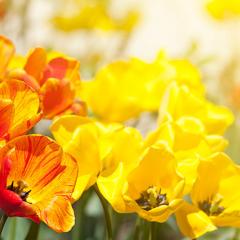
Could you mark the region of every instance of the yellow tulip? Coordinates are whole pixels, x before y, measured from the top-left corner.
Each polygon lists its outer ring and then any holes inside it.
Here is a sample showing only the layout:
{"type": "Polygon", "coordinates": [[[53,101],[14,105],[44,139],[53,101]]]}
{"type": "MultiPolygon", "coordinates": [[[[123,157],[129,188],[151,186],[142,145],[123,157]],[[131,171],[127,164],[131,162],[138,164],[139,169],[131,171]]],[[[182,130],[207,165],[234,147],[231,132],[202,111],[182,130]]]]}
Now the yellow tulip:
{"type": "Polygon", "coordinates": [[[173,76],[174,80],[180,85],[186,85],[195,93],[201,95],[203,95],[205,91],[205,87],[202,83],[201,78],[202,78],[200,70],[189,61],[190,60],[184,59],[169,59],[164,52],[165,51],[160,51],[157,55],[155,60],[153,62],[153,66],[155,67],[155,71],[157,72],[162,68],[168,69],[169,73],[170,71],[170,67],[172,68],[173,76]]]}
{"type": "Polygon", "coordinates": [[[132,168],[138,164],[138,156],[142,146],[142,138],[140,134],[136,129],[124,127],[120,124],[111,124],[105,125],[90,119],[78,116],[68,115],[61,117],[54,121],[51,130],[58,143],[63,147],[64,151],[72,155],[77,161],[79,165],[79,176],[77,181],[76,188],[73,194],[73,199],[78,199],[84,190],[94,184],[100,175],[107,176],[112,174],[117,170],[120,163],[123,165],[125,172],[132,168]]]}
{"type": "Polygon", "coordinates": [[[160,143],[147,148],[140,156],[139,154],[140,161],[139,165],[127,174],[124,174],[124,170],[120,164],[118,170],[110,176],[100,176],[97,181],[98,187],[104,197],[108,200],[115,210],[121,213],[127,213],[136,212],[141,217],[149,221],[165,222],[171,214],[175,212],[181,205],[184,186],[184,179],[176,172],[176,162],[173,154],[168,146],[164,143],[160,143]]]}
{"type": "Polygon", "coordinates": [[[202,96],[197,95],[192,92],[187,86],[178,86],[176,83],[171,84],[166,92],[162,102],[159,108],[159,123],[170,120],[179,121],[186,117],[192,117],[201,122],[205,131],[207,135],[222,135],[225,131],[228,126],[231,125],[234,119],[233,114],[225,107],[216,105],[208,101],[202,96]]]}
{"type": "Polygon", "coordinates": [[[184,176],[185,180],[185,188],[184,192],[189,193],[195,180],[197,176],[197,168],[201,157],[207,157],[216,152],[223,151],[227,145],[227,141],[221,136],[217,135],[211,135],[207,136],[204,127],[203,123],[199,120],[195,118],[191,117],[184,117],[179,120],[175,122],[165,122],[161,124],[157,129],[149,133],[146,138],[145,143],[145,147],[148,147],[152,145],[160,142],[164,142],[169,145],[176,159],[177,163],[177,170],[184,176]]]}
{"type": "Polygon", "coordinates": [[[195,67],[185,60],[168,60],[164,54],[160,53],[152,63],[145,62],[137,58],[133,58],[127,61],[116,61],[104,67],[98,72],[93,80],[84,82],[79,92],[81,99],[84,99],[87,103],[89,107],[97,117],[106,122],[123,122],[131,118],[137,117],[141,113],[147,111],[152,112],[156,112],[159,107],[162,97],[170,83],[175,82],[180,85],[187,85],[195,92],[201,95],[205,91],[200,80],[200,75],[198,71],[195,67]]]}
{"type": "Polygon", "coordinates": [[[197,238],[207,232],[215,230],[218,227],[240,227],[240,216],[239,218],[240,207],[239,200],[240,194],[237,190],[240,183],[240,167],[234,164],[234,163],[228,156],[223,153],[216,153],[208,158],[201,161],[198,168],[198,176],[193,186],[191,193],[191,204],[186,202],[181,207],[176,214],[178,225],[183,234],[192,238],[197,238]]]}
{"type": "Polygon", "coordinates": [[[136,212],[142,217],[152,221],[165,221],[181,205],[184,186],[184,179],[176,172],[176,160],[169,146],[165,143],[158,143],[148,147],[143,147],[143,141],[141,135],[136,129],[122,126],[121,124],[104,124],[84,117],[70,116],[63,116],[55,120],[51,128],[52,133],[59,144],[63,147],[64,151],[70,154],[77,160],[79,168],[79,175],[73,197],[76,201],[81,196],[82,192],[91,186],[96,183],[102,195],[106,198],[116,211],[123,212],[136,212]],[[148,206],[145,205],[147,200],[148,206]]]}

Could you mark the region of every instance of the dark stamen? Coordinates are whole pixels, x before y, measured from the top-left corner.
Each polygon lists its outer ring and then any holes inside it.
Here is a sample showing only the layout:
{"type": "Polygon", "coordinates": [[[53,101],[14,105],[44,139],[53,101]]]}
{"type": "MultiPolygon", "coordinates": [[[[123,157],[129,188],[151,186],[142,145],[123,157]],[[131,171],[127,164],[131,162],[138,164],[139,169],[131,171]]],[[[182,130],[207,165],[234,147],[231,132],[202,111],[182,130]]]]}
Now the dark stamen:
{"type": "Polygon", "coordinates": [[[30,189],[29,191],[20,193],[20,197],[21,197],[23,201],[26,201],[28,196],[29,196],[29,195],[31,191],[30,189]]]}
{"type": "Polygon", "coordinates": [[[14,182],[12,181],[11,185],[6,188],[9,190],[13,190],[14,186],[14,182]]]}
{"type": "Polygon", "coordinates": [[[213,201],[209,199],[210,200],[206,200],[202,202],[198,203],[199,208],[203,211],[209,216],[216,216],[222,213],[225,209],[222,205],[221,207],[220,204],[222,200],[223,199],[221,199],[217,201],[213,201]]]}
{"type": "Polygon", "coordinates": [[[14,192],[20,196],[23,201],[27,202],[27,199],[31,191],[32,190],[27,191],[23,190],[26,189],[28,187],[26,183],[22,181],[17,181],[17,183],[15,187],[14,185],[14,181],[12,181],[11,185],[8,186],[7,189],[14,192]]]}
{"type": "Polygon", "coordinates": [[[138,199],[136,201],[139,206],[145,210],[148,211],[154,208],[164,205],[169,205],[169,203],[167,199],[167,193],[161,194],[161,189],[159,190],[158,191],[156,187],[149,187],[148,189],[141,193],[141,197],[138,199]]]}

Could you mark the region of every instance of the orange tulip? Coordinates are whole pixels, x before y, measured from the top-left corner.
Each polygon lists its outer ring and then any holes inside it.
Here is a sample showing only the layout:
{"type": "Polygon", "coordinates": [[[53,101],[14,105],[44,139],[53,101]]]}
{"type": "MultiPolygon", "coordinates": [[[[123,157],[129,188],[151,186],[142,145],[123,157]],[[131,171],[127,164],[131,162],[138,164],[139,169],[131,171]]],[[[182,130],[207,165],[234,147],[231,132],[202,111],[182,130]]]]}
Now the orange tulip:
{"type": "Polygon", "coordinates": [[[71,157],[63,152],[61,147],[54,141],[44,136],[38,135],[20,136],[8,143],[0,150],[0,208],[9,216],[16,216],[28,218],[37,223],[41,221],[45,222],[49,227],[58,232],[62,232],[69,231],[74,224],[74,213],[71,204],[71,197],[76,181],[78,169],[75,160],[71,157]]]}
{"type": "Polygon", "coordinates": [[[40,94],[41,102],[41,106],[45,118],[51,119],[55,116],[66,112],[71,113],[75,113],[79,115],[86,115],[86,105],[75,97],[75,92],[76,86],[80,84],[79,67],[79,62],[75,59],[64,56],[61,54],[48,54],[43,48],[36,48],[32,50],[26,58],[22,57],[13,56],[15,51],[14,46],[11,41],[0,35],[0,58],[4,60],[3,65],[1,62],[0,73],[0,78],[4,80],[12,79],[16,79],[24,81],[29,86],[40,94]]]}
{"type": "Polygon", "coordinates": [[[0,84],[0,141],[7,141],[17,136],[21,135],[25,133],[35,125],[41,118],[42,113],[39,113],[39,106],[40,106],[38,94],[27,86],[26,84],[20,81],[14,80],[9,81],[5,81],[0,84]]]}
{"type": "Polygon", "coordinates": [[[54,57],[49,60],[47,54],[45,50],[41,48],[35,48],[29,55],[25,64],[24,69],[27,74],[31,76],[30,80],[25,78],[27,83],[34,88],[40,92],[41,99],[41,103],[43,111],[45,118],[51,119],[55,116],[67,111],[74,112],[80,115],[86,115],[86,110],[85,106],[82,102],[75,100],[75,86],[80,83],[79,68],[79,63],[77,60],[63,56],[58,56],[54,57]]]}

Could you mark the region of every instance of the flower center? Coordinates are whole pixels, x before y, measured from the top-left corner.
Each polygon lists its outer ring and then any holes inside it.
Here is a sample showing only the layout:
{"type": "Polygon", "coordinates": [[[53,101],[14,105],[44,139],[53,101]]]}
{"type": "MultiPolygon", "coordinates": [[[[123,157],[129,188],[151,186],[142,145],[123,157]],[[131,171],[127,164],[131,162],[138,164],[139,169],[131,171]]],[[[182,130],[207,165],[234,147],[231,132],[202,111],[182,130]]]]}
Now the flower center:
{"type": "Polygon", "coordinates": [[[159,191],[157,188],[158,187],[149,187],[148,189],[141,193],[141,197],[138,199],[136,201],[139,206],[145,210],[148,211],[159,206],[166,205],[170,204],[169,203],[167,199],[167,195],[166,193],[162,194],[161,192],[161,188],[159,191]]]}
{"type": "Polygon", "coordinates": [[[27,199],[31,191],[32,190],[26,191],[25,190],[28,186],[24,181],[20,180],[15,184],[13,180],[11,184],[11,185],[8,186],[7,189],[14,192],[20,196],[23,201],[27,202],[27,199]]]}
{"type": "Polygon", "coordinates": [[[222,198],[221,198],[216,201],[206,200],[202,202],[198,203],[199,208],[203,211],[209,216],[216,216],[222,213],[225,209],[222,205],[221,207],[220,204],[222,200],[222,198]]]}

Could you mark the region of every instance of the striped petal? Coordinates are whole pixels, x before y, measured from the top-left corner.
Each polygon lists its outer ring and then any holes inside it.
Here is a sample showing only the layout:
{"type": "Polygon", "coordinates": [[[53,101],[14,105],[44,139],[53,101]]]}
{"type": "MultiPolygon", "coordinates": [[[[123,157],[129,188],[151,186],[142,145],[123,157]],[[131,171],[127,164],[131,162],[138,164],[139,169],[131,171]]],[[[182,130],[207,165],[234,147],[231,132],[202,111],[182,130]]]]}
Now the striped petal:
{"type": "MultiPolygon", "coordinates": [[[[13,182],[23,181],[26,185],[26,191],[31,191],[27,198],[27,202],[23,203],[29,206],[30,205],[33,212],[35,212],[38,217],[56,231],[61,232],[69,231],[74,224],[74,215],[71,206],[72,195],[76,182],[78,170],[77,164],[71,156],[64,153],[59,145],[49,138],[39,135],[29,135],[16,138],[10,142],[0,150],[0,160],[7,156],[11,159],[11,170],[8,176],[7,185],[8,186],[13,182]]],[[[16,214],[20,210],[15,206],[14,210],[10,211],[9,215],[16,214]]],[[[10,204],[9,210],[12,205],[10,204]]]]}
{"type": "MultiPolygon", "coordinates": [[[[13,105],[12,110],[10,106],[2,110],[4,114],[0,117],[4,119],[0,122],[4,122],[7,117],[9,123],[6,124],[6,121],[3,125],[3,130],[8,128],[8,132],[3,137],[7,140],[11,139],[22,134],[26,132],[34,126],[41,118],[41,114],[38,113],[40,104],[38,94],[30,89],[26,84],[20,81],[11,80],[1,83],[0,88],[0,99],[6,99],[5,103],[6,105],[6,100],[13,105]]],[[[5,105],[2,102],[3,107],[5,105]]]]}

